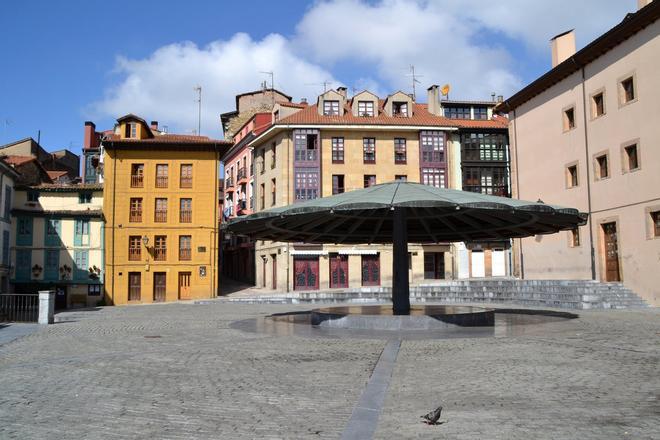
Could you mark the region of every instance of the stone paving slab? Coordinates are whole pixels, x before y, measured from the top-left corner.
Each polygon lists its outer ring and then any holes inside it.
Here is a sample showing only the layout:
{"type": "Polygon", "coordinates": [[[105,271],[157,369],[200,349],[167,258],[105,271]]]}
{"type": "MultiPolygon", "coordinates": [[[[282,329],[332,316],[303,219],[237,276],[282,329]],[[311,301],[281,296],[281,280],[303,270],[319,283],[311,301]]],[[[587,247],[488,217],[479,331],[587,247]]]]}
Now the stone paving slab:
{"type": "MultiPolygon", "coordinates": [[[[232,322],[287,311],[308,310],[310,306],[221,304],[171,304],[106,308],[57,315],[61,322],[0,346],[0,439],[163,439],[340,438],[387,342],[382,340],[285,337],[243,332],[229,327],[232,322]]],[[[548,324],[547,330],[516,338],[499,338],[402,341],[376,431],[375,438],[531,439],[539,438],[660,439],[659,369],[660,310],[587,312],[568,324],[548,324]],[[421,424],[419,417],[440,404],[445,407],[442,418],[448,423],[432,427],[421,424]]]]}

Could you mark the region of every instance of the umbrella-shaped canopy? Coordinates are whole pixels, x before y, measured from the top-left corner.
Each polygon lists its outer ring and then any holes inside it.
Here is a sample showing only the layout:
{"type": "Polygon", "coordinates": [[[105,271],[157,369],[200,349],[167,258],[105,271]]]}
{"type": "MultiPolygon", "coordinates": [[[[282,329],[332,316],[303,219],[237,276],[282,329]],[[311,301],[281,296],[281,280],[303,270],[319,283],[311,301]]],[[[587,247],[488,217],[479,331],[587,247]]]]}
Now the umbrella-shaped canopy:
{"type": "Polygon", "coordinates": [[[452,241],[475,241],[496,240],[550,233],[573,228],[586,223],[587,215],[574,209],[532,202],[454,190],[442,189],[416,183],[392,182],[328,197],[310,200],[283,207],[274,208],[232,220],[223,226],[226,231],[250,236],[255,239],[296,242],[350,244],[373,243],[393,243],[393,309],[395,314],[408,314],[410,310],[407,243],[432,243],[452,241]]]}
{"type": "Polygon", "coordinates": [[[586,222],[587,216],[575,209],[513,199],[455,190],[437,188],[417,183],[393,182],[378,185],[333,196],[309,200],[291,205],[262,211],[251,215],[234,219],[225,225],[225,229],[233,233],[248,235],[256,239],[296,242],[351,244],[376,243],[393,243],[393,211],[399,208],[404,210],[407,221],[407,240],[412,243],[427,243],[434,242],[497,240],[550,233],[573,228],[586,222]]]}

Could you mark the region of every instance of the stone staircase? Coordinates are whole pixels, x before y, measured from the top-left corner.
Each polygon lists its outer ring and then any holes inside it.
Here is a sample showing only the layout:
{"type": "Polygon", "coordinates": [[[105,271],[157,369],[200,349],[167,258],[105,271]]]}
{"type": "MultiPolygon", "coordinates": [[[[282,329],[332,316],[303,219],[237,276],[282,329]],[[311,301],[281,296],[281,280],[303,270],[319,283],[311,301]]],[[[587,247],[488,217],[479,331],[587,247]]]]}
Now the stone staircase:
{"type": "MultiPolygon", "coordinates": [[[[430,284],[415,285],[410,288],[411,301],[415,303],[433,302],[454,303],[513,304],[530,307],[546,307],[572,309],[620,309],[649,307],[646,302],[620,283],[603,283],[587,280],[528,280],[506,279],[473,279],[471,280],[456,280],[430,284]]],[[[237,294],[223,297],[221,301],[248,303],[357,303],[390,302],[391,287],[364,287],[362,288],[323,290],[318,291],[270,292],[255,294],[254,290],[248,295],[237,294]]]]}

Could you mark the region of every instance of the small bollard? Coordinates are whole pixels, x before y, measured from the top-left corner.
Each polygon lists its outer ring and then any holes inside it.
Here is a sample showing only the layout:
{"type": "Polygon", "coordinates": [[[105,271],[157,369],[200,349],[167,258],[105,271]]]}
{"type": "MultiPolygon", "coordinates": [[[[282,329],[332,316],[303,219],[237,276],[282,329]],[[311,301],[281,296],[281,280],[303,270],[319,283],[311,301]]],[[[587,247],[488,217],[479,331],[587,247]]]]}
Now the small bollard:
{"type": "Polygon", "coordinates": [[[38,324],[54,324],[54,313],[55,291],[39,291],[39,309],[38,324]]]}

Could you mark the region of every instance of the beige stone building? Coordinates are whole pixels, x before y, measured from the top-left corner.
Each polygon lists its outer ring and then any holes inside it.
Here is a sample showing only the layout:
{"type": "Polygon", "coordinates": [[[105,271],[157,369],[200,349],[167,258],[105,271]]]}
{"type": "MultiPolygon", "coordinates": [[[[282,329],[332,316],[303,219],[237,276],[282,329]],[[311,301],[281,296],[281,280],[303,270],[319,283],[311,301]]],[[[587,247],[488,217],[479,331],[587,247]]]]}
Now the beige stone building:
{"type": "MultiPolygon", "coordinates": [[[[276,104],[272,112],[272,126],[258,135],[248,146],[254,148],[255,182],[255,212],[262,210],[397,180],[409,180],[439,187],[460,189],[465,186],[474,191],[508,196],[508,146],[506,118],[492,114],[497,102],[464,102],[440,100],[440,87],[433,86],[428,89],[428,104],[416,103],[408,94],[397,92],[382,99],[367,90],[348,98],[345,87],[324,92],[313,105],[284,103],[276,104]]],[[[372,244],[355,246],[298,244],[257,241],[255,250],[256,286],[281,291],[364,287],[391,285],[392,257],[391,246],[372,244]]],[[[410,281],[417,284],[443,279],[509,275],[508,242],[500,243],[444,243],[410,246],[410,281]]],[[[350,224],[345,231],[350,234],[350,224]]]]}
{"type": "Polygon", "coordinates": [[[514,197],[532,200],[538,199],[579,209],[590,214],[588,224],[574,231],[516,241],[515,273],[527,279],[591,279],[623,283],[652,304],[660,305],[660,123],[660,2],[640,1],[640,10],[624,18],[619,24],[576,53],[573,32],[561,34],[551,41],[553,66],[551,70],[501,104],[500,109],[509,113],[512,163],[512,187],[514,197]]]}

